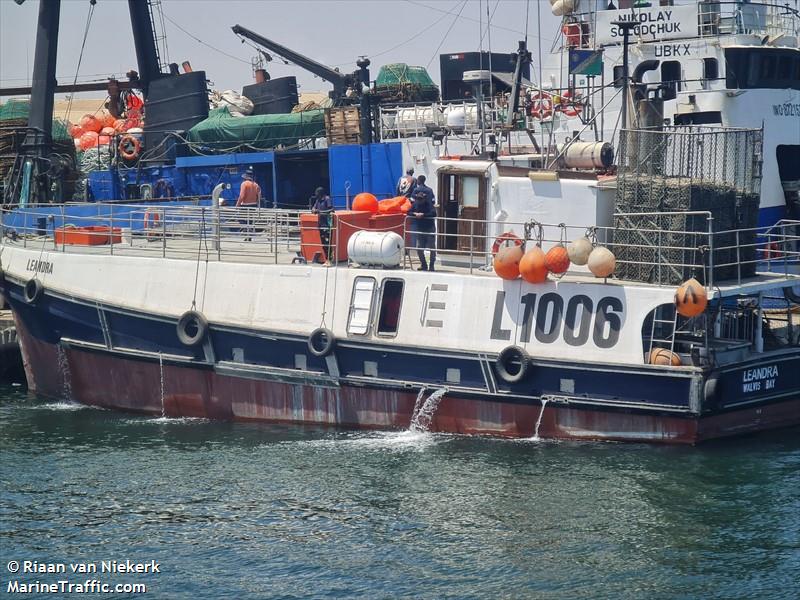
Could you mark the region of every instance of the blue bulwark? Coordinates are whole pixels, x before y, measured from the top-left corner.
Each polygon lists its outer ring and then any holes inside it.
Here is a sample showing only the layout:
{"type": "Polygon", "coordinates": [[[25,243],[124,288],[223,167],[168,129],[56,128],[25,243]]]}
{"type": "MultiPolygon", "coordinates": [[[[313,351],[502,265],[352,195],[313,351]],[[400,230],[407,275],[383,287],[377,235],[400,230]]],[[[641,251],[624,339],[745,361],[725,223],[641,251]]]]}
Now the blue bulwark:
{"type": "Polygon", "coordinates": [[[348,197],[351,201],[356,194],[367,191],[382,199],[394,197],[396,182],[402,174],[402,160],[401,143],[376,143],[365,146],[357,145],[334,145],[329,148],[330,193],[336,208],[345,208],[348,197]]]}

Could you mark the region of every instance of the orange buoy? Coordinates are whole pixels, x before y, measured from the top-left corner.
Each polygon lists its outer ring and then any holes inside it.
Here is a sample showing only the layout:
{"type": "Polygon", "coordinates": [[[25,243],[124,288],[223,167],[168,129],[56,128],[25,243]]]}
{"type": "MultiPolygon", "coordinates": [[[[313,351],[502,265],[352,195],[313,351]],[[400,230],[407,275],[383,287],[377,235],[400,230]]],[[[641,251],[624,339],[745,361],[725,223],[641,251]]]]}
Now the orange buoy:
{"type": "Polygon", "coordinates": [[[609,276],[614,272],[616,259],[613,253],[603,246],[598,246],[590,253],[588,260],[588,268],[597,278],[604,278],[609,276]]]}
{"type": "Polygon", "coordinates": [[[101,136],[111,136],[115,135],[116,131],[113,127],[109,127],[107,126],[102,129],[100,133],[101,136]]]}
{"type": "Polygon", "coordinates": [[[535,246],[527,252],[526,252],[519,264],[519,270],[520,274],[525,281],[531,283],[544,283],[547,279],[548,269],[546,265],[545,254],[540,246],[535,246]]]}
{"type": "Polygon", "coordinates": [[[706,289],[693,277],[681,285],[676,291],[674,299],[677,311],[681,315],[687,317],[694,317],[703,313],[707,307],[708,299],[706,289]]]}
{"type": "Polygon", "coordinates": [[[680,356],[664,348],[653,348],[650,353],[649,360],[649,364],[658,365],[681,366],[682,362],[680,356]]]}
{"type": "Polygon", "coordinates": [[[569,269],[570,262],[567,250],[564,246],[559,244],[551,248],[545,255],[545,265],[549,271],[555,274],[563,274],[569,269]]]}
{"type": "Polygon", "coordinates": [[[93,115],[89,114],[85,114],[80,120],[79,124],[84,132],[92,132],[99,133],[103,126],[102,121],[93,115]]]}
{"type": "Polygon", "coordinates": [[[79,139],[80,147],[82,150],[86,150],[97,145],[98,139],[98,133],[93,131],[87,131],[83,133],[79,139]]]}
{"type": "Polygon", "coordinates": [[[494,258],[493,264],[495,273],[501,278],[507,280],[513,280],[519,277],[520,273],[520,263],[523,257],[523,249],[519,246],[502,247],[497,253],[494,258]]]}
{"type": "Polygon", "coordinates": [[[379,210],[379,206],[378,199],[372,194],[367,192],[363,192],[356,195],[353,200],[352,206],[352,210],[357,211],[364,211],[376,214],[379,210]]]}
{"type": "Polygon", "coordinates": [[[406,196],[399,196],[392,198],[378,201],[378,214],[398,214],[402,212],[402,208],[408,199],[406,196]]]}

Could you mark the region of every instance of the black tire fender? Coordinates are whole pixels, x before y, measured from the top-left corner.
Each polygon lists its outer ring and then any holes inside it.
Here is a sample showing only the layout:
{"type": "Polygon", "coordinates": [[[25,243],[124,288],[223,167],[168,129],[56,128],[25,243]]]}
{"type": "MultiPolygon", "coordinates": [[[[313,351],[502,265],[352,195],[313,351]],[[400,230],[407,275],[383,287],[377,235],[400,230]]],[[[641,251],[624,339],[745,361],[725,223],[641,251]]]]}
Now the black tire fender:
{"type": "Polygon", "coordinates": [[[199,311],[189,310],[182,315],[178,321],[176,328],[179,341],[187,347],[195,347],[203,342],[208,332],[208,323],[205,317],[199,311]]]}
{"type": "Polygon", "coordinates": [[[308,341],[308,346],[309,350],[314,356],[321,357],[329,356],[335,347],[336,339],[333,333],[327,328],[320,327],[314,330],[310,335],[308,341]]]}
{"type": "Polygon", "coordinates": [[[520,382],[526,378],[530,369],[530,357],[526,350],[518,346],[514,345],[507,347],[501,351],[497,358],[495,365],[495,369],[500,379],[507,383],[511,384],[520,382]]]}
{"type": "Polygon", "coordinates": [[[32,305],[39,301],[44,293],[44,287],[38,279],[30,279],[25,285],[23,291],[23,296],[26,303],[32,305]]]}

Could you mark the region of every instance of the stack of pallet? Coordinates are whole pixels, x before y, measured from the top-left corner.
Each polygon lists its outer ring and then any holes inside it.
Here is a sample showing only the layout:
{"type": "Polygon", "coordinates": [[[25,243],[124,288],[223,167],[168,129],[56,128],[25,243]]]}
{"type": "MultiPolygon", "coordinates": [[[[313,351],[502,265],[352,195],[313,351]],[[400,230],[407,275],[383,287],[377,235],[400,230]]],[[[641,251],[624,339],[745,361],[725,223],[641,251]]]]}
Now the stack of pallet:
{"type": "Polygon", "coordinates": [[[359,144],[361,136],[360,117],[360,112],[358,107],[339,107],[335,108],[326,109],[324,117],[326,133],[328,145],[339,144],[359,144]]]}

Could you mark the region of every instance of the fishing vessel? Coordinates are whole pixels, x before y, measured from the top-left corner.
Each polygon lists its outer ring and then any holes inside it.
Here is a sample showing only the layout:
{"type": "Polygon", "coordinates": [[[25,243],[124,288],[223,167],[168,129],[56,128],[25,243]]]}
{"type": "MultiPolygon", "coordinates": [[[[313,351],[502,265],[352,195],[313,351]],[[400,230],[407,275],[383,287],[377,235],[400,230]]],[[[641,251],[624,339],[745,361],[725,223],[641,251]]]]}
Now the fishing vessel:
{"type": "MultiPolygon", "coordinates": [[[[69,397],[86,404],[160,415],[320,424],[366,428],[405,428],[422,418],[433,431],[488,435],[690,443],[800,423],[797,335],[794,325],[798,221],[782,217],[764,222],[764,181],[793,181],[768,169],[767,143],[780,148],[774,126],[733,127],[678,117],[681,102],[664,96],[665,82],[644,77],[656,68],[621,70],[622,86],[631,98],[614,146],[602,139],[601,111],[575,99],[580,82],[547,92],[542,85],[526,96],[522,70],[529,53],[521,45],[507,98],[482,101],[493,85],[482,69],[463,75],[478,97],[475,105],[444,110],[412,107],[419,118],[411,129],[405,107],[381,109],[384,142],[372,141],[362,97],[360,144],[332,144],[326,149],[177,157],[171,165],[150,168],[192,189],[191,201],[162,204],[94,204],[82,213],[67,207],[10,208],[4,211],[0,289],[14,312],[31,390],[45,395],[69,397]],[[409,166],[426,175],[437,196],[437,271],[417,272],[413,217],[373,215],[376,197],[356,203],[358,191],[390,196],[396,180],[409,166]],[[280,202],[280,169],[301,163],[316,177],[327,178],[337,202],[334,269],[314,264],[324,254],[313,215],[280,202]],[[272,203],[246,215],[219,205],[218,198],[249,164],[256,164],[274,192],[272,203]],[[220,173],[212,195],[208,173],[220,173]]],[[[633,9],[640,29],[627,28],[628,42],[664,6],[633,9]]],[[[709,98],[740,98],[727,81],[714,81],[709,98]]],[[[756,35],[722,28],[714,34],[739,43],[756,35]]]]}

